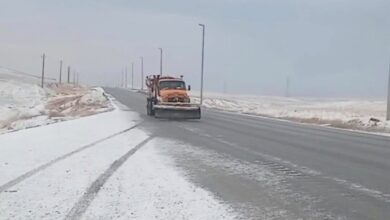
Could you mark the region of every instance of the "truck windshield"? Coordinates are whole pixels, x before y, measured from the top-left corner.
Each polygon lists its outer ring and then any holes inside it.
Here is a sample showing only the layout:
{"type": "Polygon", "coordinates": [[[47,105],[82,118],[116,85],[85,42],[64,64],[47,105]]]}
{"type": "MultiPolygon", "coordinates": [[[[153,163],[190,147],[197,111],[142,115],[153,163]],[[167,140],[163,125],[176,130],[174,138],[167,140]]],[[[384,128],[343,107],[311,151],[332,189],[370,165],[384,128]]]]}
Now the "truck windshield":
{"type": "Polygon", "coordinates": [[[178,89],[185,90],[186,86],[185,88],[185,83],[182,81],[163,81],[159,83],[160,90],[169,89],[178,89]]]}

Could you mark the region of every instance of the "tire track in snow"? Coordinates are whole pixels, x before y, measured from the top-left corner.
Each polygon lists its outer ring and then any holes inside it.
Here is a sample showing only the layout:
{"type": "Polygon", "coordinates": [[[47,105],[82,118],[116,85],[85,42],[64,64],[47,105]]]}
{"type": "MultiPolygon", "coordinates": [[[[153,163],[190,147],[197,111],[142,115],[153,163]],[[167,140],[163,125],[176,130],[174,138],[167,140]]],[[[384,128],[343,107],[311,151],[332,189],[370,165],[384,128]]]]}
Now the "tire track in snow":
{"type": "Polygon", "coordinates": [[[86,145],[82,146],[82,147],[72,151],[48,162],[27,172],[16,178],[0,186],[0,193],[4,192],[10,188],[25,180],[30,177],[41,171],[75,154],[85,150],[94,146],[98,144],[114,137],[129,131],[135,128],[141,124],[142,122],[138,124],[137,124],[113,134],[86,145]]]}
{"type": "Polygon", "coordinates": [[[113,162],[108,169],[97,178],[89,187],[80,199],[74,205],[65,218],[65,220],[69,220],[80,219],[86,211],[102,187],[110,177],[114,174],[116,170],[124,164],[127,160],[132,155],[143,146],[153,139],[155,137],[148,137],[143,141],[130,150],[125,154],[118,159],[113,162]]]}

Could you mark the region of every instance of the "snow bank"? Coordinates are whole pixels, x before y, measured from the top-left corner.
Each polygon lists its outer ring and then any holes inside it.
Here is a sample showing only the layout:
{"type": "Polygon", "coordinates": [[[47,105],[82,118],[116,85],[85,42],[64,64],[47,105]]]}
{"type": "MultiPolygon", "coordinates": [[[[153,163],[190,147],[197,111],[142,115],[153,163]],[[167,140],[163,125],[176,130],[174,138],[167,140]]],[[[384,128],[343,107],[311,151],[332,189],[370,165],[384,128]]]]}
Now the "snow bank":
{"type": "Polygon", "coordinates": [[[56,95],[49,99],[46,106],[49,116],[56,119],[75,118],[95,114],[101,112],[112,110],[113,108],[105,94],[103,89],[99,88],[77,87],[66,85],[55,85],[50,88],[55,92],[56,95]]]}
{"type": "Polygon", "coordinates": [[[13,80],[3,79],[0,74],[0,134],[2,129],[19,129],[20,127],[34,125],[35,122],[28,120],[34,117],[38,117],[41,121],[43,117],[39,117],[45,115],[45,103],[47,100],[47,94],[45,90],[36,85],[13,80]],[[18,122],[21,120],[25,121],[22,123],[18,122]]]}
{"type": "Polygon", "coordinates": [[[39,86],[39,77],[25,73],[15,71],[0,67],[0,134],[21,129],[38,126],[94,114],[106,111],[113,109],[109,101],[101,88],[76,87],[72,85],[60,85],[53,83],[48,83],[44,89],[39,86]]]}
{"type": "MultiPolygon", "coordinates": [[[[291,98],[283,97],[261,96],[239,95],[232,95],[213,93],[206,93],[203,102],[204,107],[227,111],[253,115],[267,116],[307,123],[315,123],[328,125],[343,128],[362,129],[376,131],[381,131],[390,132],[390,121],[385,121],[386,100],[380,100],[346,99],[316,98],[291,98]]],[[[199,101],[198,97],[194,95],[193,101],[199,101]]]]}
{"type": "Polygon", "coordinates": [[[98,104],[103,105],[107,104],[107,99],[104,94],[104,90],[101,88],[94,88],[90,90],[84,95],[80,98],[80,103],[85,104],[98,104]]]}

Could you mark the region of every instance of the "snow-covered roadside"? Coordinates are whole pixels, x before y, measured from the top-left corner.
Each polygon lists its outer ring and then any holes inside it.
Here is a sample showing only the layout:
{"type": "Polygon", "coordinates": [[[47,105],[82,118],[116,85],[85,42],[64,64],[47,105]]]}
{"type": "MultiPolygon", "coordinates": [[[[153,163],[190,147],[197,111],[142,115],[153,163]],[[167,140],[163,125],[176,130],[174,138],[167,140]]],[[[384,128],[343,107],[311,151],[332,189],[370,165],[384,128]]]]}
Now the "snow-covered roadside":
{"type": "Polygon", "coordinates": [[[46,106],[47,114],[51,119],[64,120],[77,118],[111,110],[113,109],[103,89],[99,87],[92,88],[80,86],[76,86],[64,84],[62,85],[55,84],[51,84],[49,88],[54,94],[49,97],[46,106]]]}
{"type": "Polygon", "coordinates": [[[19,176],[32,169],[48,162],[55,158],[98,140],[134,126],[140,120],[137,114],[132,112],[126,112],[116,109],[113,111],[99,114],[81,118],[29,129],[26,129],[15,132],[8,133],[0,135],[0,185],[1,185],[19,176]]]}
{"type": "Polygon", "coordinates": [[[174,165],[173,160],[160,152],[161,144],[167,143],[163,139],[155,138],[139,150],[124,166],[119,169],[105,185],[85,214],[84,219],[188,219],[210,220],[219,219],[233,219],[237,217],[233,210],[226,204],[219,200],[212,194],[188,181],[178,169],[174,165]]]}
{"type": "MultiPolygon", "coordinates": [[[[122,157],[141,143],[150,138],[148,133],[138,128],[133,126],[141,122],[137,114],[128,110],[122,111],[123,106],[117,106],[112,99],[115,110],[86,117],[8,133],[0,135],[0,214],[0,219],[62,219],[66,217],[82,197],[86,194],[88,189],[122,157]],[[30,176],[21,176],[48,163],[50,164],[30,176]],[[20,177],[24,178],[2,191],[5,185],[20,177]],[[66,157],[62,157],[79,149],[84,149],[66,157]],[[84,148],[92,143],[96,143],[92,147],[84,148]]],[[[153,139],[127,159],[107,181],[99,191],[92,195],[91,205],[83,216],[88,219],[231,219],[236,216],[228,205],[222,202],[211,193],[190,182],[184,174],[170,162],[170,158],[161,154],[158,150],[160,139],[153,139]]]]}
{"type": "Polygon", "coordinates": [[[102,89],[98,88],[89,88],[64,84],[60,85],[53,83],[48,84],[44,89],[38,86],[37,79],[33,78],[29,75],[22,75],[8,69],[0,67],[0,134],[21,129],[34,127],[60,121],[72,119],[89,115],[110,110],[112,109],[102,89]]]}
{"type": "Polygon", "coordinates": [[[145,133],[137,128],[126,133],[114,137],[85,150],[55,164],[16,185],[5,192],[0,194],[0,218],[11,219],[63,219],[87,189],[116,159],[120,157],[137,144],[147,137],[145,133]]]}
{"type": "MultiPolygon", "coordinates": [[[[390,132],[390,121],[385,121],[386,108],[386,104],[385,100],[342,99],[318,98],[293,98],[265,96],[237,95],[233,95],[213,93],[206,93],[203,102],[203,107],[245,114],[272,117],[306,123],[312,123],[350,129],[358,129],[379,132],[390,132]]],[[[199,99],[195,92],[193,98],[194,102],[198,102],[199,99]]]]}
{"type": "Polygon", "coordinates": [[[31,127],[37,124],[42,124],[42,120],[43,121],[47,120],[47,117],[42,117],[45,112],[45,104],[48,95],[47,92],[36,85],[13,80],[6,79],[0,78],[0,133],[8,132],[6,130],[16,130],[22,127],[31,127]],[[34,121],[30,120],[35,117],[34,121]]]}

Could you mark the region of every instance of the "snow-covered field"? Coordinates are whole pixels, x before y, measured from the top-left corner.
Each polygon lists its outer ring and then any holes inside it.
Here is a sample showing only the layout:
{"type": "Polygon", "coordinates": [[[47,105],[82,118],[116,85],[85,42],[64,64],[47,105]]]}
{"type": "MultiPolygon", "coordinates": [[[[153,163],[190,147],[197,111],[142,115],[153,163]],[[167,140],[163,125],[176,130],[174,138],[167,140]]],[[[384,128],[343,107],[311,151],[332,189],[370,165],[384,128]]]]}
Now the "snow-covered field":
{"type": "MultiPolygon", "coordinates": [[[[233,95],[213,93],[205,93],[203,103],[204,107],[221,110],[245,114],[273,117],[307,123],[314,123],[349,129],[359,129],[382,132],[390,132],[390,121],[385,121],[386,100],[352,99],[311,98],[294,98],[266,96],[242,95],[233,95]]],[[[199,102],[198,94],[194,92],[193,101],[199,102]]]]}
{"type": "Polygon", "coordinates": [[[0,134],[3,133],[37,126],[80,117],[112,109],[108,100],[104,95],[104,92],[99,88],[76,87],[71,85],[59,85],[51,82],[51,80],[46,80],[49,82],[44,89],[39,86],[39,79],[31,75],[26,74],[0,67],[0,134]]]}

